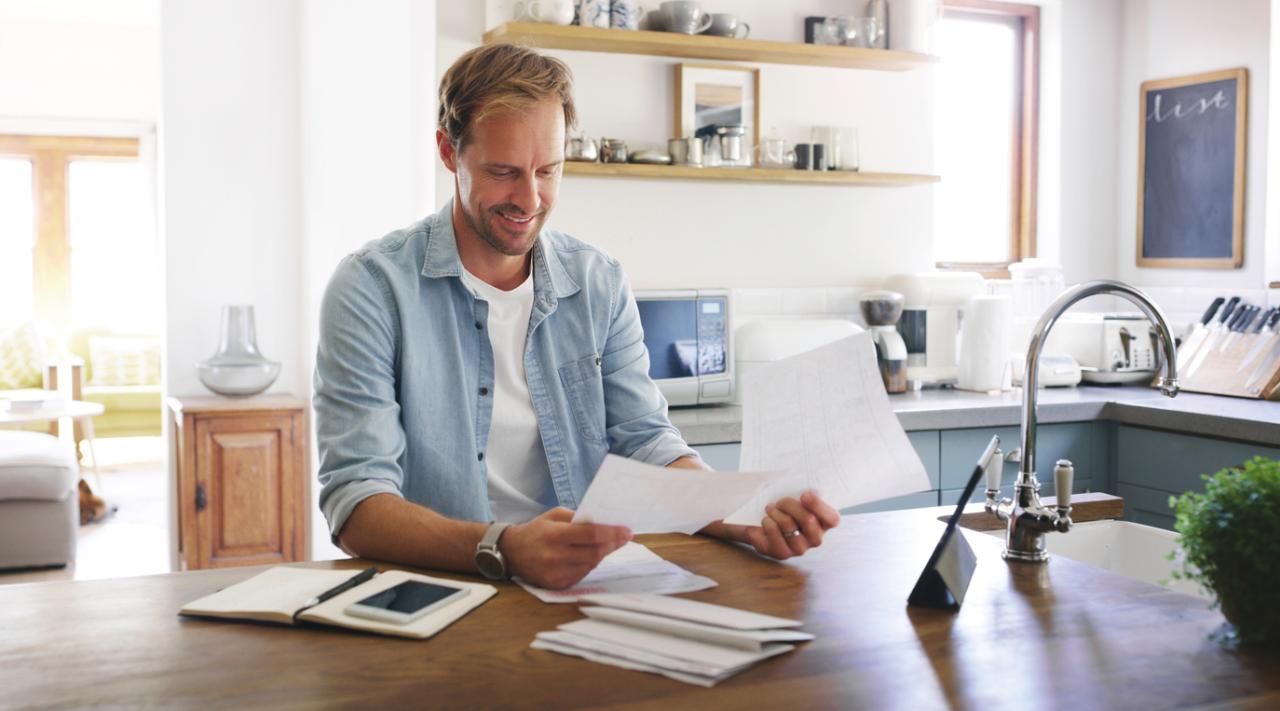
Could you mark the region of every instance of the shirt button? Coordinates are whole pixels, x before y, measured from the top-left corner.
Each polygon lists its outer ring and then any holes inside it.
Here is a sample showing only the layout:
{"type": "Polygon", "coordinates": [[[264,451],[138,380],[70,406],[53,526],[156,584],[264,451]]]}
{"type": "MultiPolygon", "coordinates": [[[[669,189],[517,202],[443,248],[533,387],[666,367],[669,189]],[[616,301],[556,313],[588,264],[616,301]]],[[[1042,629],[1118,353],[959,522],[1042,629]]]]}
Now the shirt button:
{"type": "Polygon", "coordinates": [[[482,329],[483,327],[481,322],[477,321],[475,323],[475,328],[478,329],[482,329]]]}
{"type": "Polygon", "coordinates": [[[486,396],[489,392],[488,388],[482,386],[479,390],[479,394],[482,396],[486,396]]]}
{"type": "Polygon", "coordinates": [[[479,452],[477,456],[478,460],[479,461],[483,461],[484,457],[484,453],[483,452],[479,452]]]}

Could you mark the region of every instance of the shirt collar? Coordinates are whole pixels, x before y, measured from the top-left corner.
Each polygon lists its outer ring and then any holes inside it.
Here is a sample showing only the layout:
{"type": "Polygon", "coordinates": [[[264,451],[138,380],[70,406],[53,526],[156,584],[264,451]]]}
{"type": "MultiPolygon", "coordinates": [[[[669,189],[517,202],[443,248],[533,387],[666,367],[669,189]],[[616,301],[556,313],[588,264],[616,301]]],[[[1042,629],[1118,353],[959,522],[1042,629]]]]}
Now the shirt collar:
{"type": "MultiPolygon", "coordinates": [[[[461,277],[462,267],[457,249],[456,236],[452,222],[452,210],[453,202],[451,198],[431,219],[431,225],[427,237],[422,275],[429,278],[452,277],[461,277]]],[[[564,298],[579,291],[580,287],[570,276],[556,251],[548,247],[549,239],[545,225],[540,233],[533,250],[532,266],[535,294],[545,297],[550,294],[557,298],[564,298]]]]}

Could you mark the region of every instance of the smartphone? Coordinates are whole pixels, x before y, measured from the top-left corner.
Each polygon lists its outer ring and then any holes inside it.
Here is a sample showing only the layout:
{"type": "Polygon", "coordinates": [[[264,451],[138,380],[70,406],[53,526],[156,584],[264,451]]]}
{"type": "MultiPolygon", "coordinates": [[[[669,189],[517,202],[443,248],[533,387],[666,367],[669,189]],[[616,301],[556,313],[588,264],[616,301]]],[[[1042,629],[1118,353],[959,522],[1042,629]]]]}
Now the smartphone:
{"type": "Polygon", "coordinates": [[[407,624],[429,613],[464,597],[470,592],[470,588],[441,585],[411,580],[406,581],[354,603],[345,608],[345,613],[355,616],[400,625],[407,624]]]}

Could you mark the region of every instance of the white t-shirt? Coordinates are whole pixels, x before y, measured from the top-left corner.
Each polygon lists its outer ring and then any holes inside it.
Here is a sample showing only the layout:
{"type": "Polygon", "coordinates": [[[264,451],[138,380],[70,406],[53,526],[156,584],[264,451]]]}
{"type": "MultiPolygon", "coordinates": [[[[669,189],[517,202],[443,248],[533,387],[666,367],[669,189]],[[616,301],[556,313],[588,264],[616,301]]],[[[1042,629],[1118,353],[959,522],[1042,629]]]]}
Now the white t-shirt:
{"type": "Polygon", "coordinates": [[[530,520],[556,505],[556,499],[531,397],[528,390],[523,359],[534,296],[532,275],[512,291],[502,291],[463,269],[462,281],[477,298],[488,302],[487,328],[494,357],[494,384],[490,395],[493,399],[492,417],[485,451],[489,498],[494,518],[499,522],[521,523],[530,520]]]}

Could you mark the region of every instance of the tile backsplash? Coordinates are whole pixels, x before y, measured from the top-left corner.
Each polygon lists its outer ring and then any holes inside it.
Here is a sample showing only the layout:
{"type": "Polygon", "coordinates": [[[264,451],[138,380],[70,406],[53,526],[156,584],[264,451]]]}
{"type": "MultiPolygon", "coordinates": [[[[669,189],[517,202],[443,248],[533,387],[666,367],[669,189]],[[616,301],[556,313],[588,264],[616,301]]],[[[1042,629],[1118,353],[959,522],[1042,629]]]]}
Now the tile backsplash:
{"type": "MultiPolygon", "coordinates": [[[[756,320],[799,318],[843,318],[865,326],[857,304],[861,294],[876,287],[793,287],[789,288],[742,288],[733,290],[736,325],[756,320]]],[[[1206,306],[1218,295],[1238,295],[1245,301],[1266,306],[1280,303],[1280,290],[1255,289],[1229,290],[1214,288],[1163,287],[1137,285],[1164,310],[1172,329],[1180,331],[1201,316],[1206,306]]],[[[1121,298],[1102,296],[1089,299],[1076,306],[1077,310],[1097,312],[1137,311],[1131,303],[1121,298]]],[[[993,280],[988,282],[991,293],[1008,293],[1008,281],[993,280]]]]}
{"type": "Polygon", "coordinates": [[[736,310],[735,322],[740,323],[751,320],[783,318],[842,318],[863,325],[858,308],[858,297],[873,287],[796,287],[792,288],[745,288],[733,290],[733,303],[736,310]]]}

